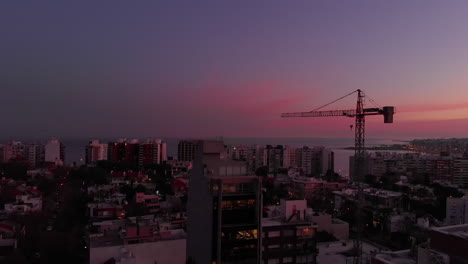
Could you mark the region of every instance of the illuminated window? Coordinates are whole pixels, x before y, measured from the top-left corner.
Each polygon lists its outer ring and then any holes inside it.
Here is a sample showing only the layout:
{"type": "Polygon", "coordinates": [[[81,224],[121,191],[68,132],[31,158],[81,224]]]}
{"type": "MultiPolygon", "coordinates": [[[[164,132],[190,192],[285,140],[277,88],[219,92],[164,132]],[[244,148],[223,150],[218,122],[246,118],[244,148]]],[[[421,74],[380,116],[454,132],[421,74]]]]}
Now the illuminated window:
{"type": "Polygon", "coordinates": [[[303,229],[298,229],[298,235],[304,237],[312,237],[315,233],[315,229],[313,228],[301,228],[303,229]]]}
{"type": "Polygon", "coordinates": [[[236,239],[241,240],[257,239],[258,235],[258,233],[256,229],[252,230],[249,230],[237,231],[237,233],[235,237],[236,239]]]}

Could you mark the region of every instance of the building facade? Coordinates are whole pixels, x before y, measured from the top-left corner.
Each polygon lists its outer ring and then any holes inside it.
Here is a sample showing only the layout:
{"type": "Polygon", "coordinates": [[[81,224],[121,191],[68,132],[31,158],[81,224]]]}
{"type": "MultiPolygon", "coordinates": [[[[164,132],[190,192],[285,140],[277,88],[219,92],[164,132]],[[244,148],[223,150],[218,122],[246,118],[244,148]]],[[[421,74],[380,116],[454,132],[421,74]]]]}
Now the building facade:
{"type": "Polygon", "coordinates": [[[45,162],[48,162],[58,164],[63,164],[65,161],[65,147],[59,139],[55,138],[52,138],[46,143],[45,148],[45,162]]]}
{"type": "Polygon", "coordinates": [[[468,224],[468,198],[466,195],[465,197],[457,198],[447,197],[446,204],[446,223],[449,225],[468,224]]]}
{"type": "Polygon", "coordinates": [[[198,148],[199,140],[180,140],[178,144],[178,160],[181,161],[194,161],[197,153],[198,148]]]}
{"type": "Polygon", "coordinates": [[[246,163],[229,160],[224,160],[220,158],[224,150],[223,142],[217,141],[204,141],[199,143],[197,156],[190,179],[187,211],[188,217],[188,229],[187,252],[188,261],[194,263],[260,263],[260,246],[261,194],[260,190],[261,178],[254,176],[248,176],[246,163]]]}

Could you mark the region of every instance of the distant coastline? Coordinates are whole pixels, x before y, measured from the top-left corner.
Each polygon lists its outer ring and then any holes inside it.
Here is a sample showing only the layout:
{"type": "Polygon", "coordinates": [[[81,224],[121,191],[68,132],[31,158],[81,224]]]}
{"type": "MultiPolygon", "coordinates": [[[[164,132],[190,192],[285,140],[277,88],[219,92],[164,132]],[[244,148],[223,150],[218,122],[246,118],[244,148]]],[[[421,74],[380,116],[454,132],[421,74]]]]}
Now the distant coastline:
{"type": "MultiPolygon", "coordinates": [[[[384,145],[367,147],[363,148],[366,150],[385,151],[415,151],[412,149],[410,149],[408,145],[405,145],[395,144],[393,145],[384,145]]],[[[349,150],[353,150],[356,148],[354,147],[346,147],[341,149],[349,150]]]]}

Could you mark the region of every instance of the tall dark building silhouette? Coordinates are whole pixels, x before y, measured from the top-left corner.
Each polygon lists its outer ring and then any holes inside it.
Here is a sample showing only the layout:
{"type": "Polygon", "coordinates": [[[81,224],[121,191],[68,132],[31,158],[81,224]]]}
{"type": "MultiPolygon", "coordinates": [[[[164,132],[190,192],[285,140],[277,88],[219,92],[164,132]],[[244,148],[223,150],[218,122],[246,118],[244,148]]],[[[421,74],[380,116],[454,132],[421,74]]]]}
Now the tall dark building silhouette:
{"type": "Polygon", "coordinates": [[[262,206],[260,189],[261,181],[259,177],[247,175],[247,168],[244,162],[221,159],[221,154],[225,148],[222,141],[200,141],[197,146],[198,152],[190,180],[187,212],[188,216],[188,229],[187,252],[188,260],[194,263],[260,263],[260,250],[261,210],[262,206]]]}
{"type": "Polygon", "coordinates": [[[194,161],[197,153],[198,146],[200,141],[198,140],[180,140],[178,144],[178,160],[181,161],[194,161]]]}

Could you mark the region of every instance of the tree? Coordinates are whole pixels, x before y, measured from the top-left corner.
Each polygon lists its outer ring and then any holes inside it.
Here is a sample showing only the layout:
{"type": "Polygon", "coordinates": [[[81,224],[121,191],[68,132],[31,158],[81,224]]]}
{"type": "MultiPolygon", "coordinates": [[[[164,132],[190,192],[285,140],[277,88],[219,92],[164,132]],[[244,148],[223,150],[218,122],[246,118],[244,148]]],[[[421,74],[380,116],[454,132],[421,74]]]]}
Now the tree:
{"type": "Polygon", "coordinates": [[[337,173],[336,173],[332,170],[327,170],[327,171],[325,175],[325,180],[329,182],[336,182],[340,177],[341,176],[337,173]]]}
{"type": "Polygon", "coordinates": [[[317,241],[318,243],[325,242],[330,242],[337,241],[333,234],[331,234],[326,231],[321,231],[317,232],[317,241]]]}
{"type": "Polygon", "coordinates": [[[145,193],[146,191],[146,187],[140,184],[138,184],[135,189],[135,192],[138,193],[145,193]]]}
{"type": "Polygon", "coordinates": [[[152,182],[156,184],[156,187],[159,191],[162,196],[164,196],[168,194],[173,194],[172,187],[173,178],[172,175],[172,168],[169,164],[165,163],[161,163],[163,164],[157,164],[150,166],[153,168],[147,170],[147,173],[152,182]]]}

